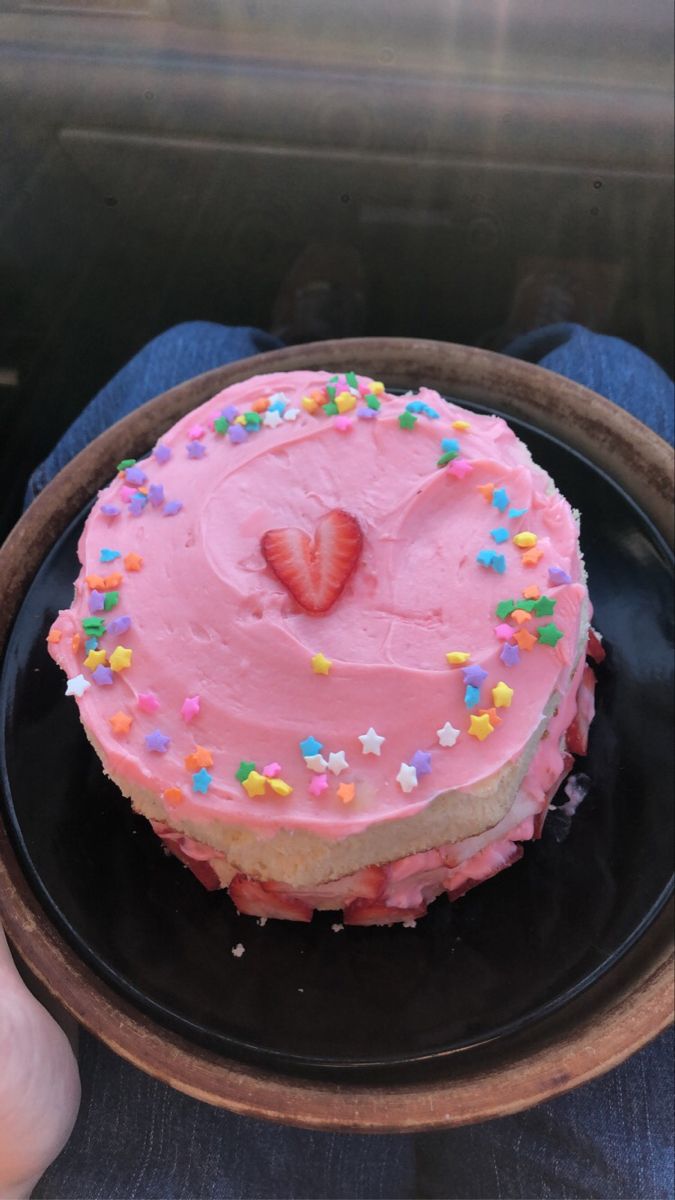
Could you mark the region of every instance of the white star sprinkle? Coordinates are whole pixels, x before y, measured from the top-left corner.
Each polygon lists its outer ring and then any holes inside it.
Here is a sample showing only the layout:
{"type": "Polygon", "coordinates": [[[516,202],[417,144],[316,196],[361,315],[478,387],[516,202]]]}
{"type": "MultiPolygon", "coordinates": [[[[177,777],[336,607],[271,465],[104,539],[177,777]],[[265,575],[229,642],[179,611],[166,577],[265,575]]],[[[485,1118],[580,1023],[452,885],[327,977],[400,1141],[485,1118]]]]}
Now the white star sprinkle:
{"type": "Polygon", "coordinates": [[[418,784],[417,773],[415,767],[402,762],[396,779],[404,793],[410,793],[418,784]]]}
{"type": "Polygon", "coordinates": [[[319,774],[323,773],[329,765],[321,753],[305,757],[305,764],[310,770],[319,774]]]}
{"type": "Polygon", "coordinates": [[[349,769],[349,765],[346,759],[344,750],[337,752],[330,752],[327,767],[333,774],[338,775],[343,771],[349,769]]]}
{"type": "Polygon", "coordinates": [[[441,728],[437,730],[437,735],[440,745],[444,747],[453,747],[459,737],[460,731],[454,728],[448,720],[441,728]]]}
{"type": "Polygon", "coordinates": [[[71,696],[82,697],[86,690],[91,687],[91,683],[81,674],[67,680],[66,696],[71,696]]]}
{"type": "Polygon", "coordinates": [[[282,419],[281,415],[278,410],[268,410],[263,417],[263,425],[270,428],[276,428],[281,423],[282,419]]]}
{"type": "Polygon", "coordinates": [[[363,754],[372,754],[380,756],[381,746],[386,739],[376,733],[372,725],[364,735],[359,735],[359,740],[362,745],[362,750],[363,754]]]}
{"type": "Polygon", "coordinates": [[[288,421],[290,422],[295,421],[300,414],[300,409],[295,407],[288,407],[284,412],[283,417],[284,421],[288,421]]]}

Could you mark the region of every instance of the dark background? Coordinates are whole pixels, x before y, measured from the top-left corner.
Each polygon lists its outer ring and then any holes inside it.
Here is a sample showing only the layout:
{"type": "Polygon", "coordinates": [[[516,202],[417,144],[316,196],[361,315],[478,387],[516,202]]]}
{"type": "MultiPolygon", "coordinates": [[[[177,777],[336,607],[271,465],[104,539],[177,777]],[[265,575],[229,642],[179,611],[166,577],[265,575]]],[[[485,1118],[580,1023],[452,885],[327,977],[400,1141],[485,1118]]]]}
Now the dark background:
{"type": "Polygon", "coordinates": [[[27,475],[96,390],[147,340],[173,323],[194,318],[270,328],[274,298],[298,255],[313,241],[351,247],[360,255],[366,282],[365,334],[420,335],[498,347],[514,332],[554,320],[573,319],[634,341],[672,372],[672,4],[665,0],[352,0],[23,0],[0,11],[0,535],[17,516],[27,475]]]}

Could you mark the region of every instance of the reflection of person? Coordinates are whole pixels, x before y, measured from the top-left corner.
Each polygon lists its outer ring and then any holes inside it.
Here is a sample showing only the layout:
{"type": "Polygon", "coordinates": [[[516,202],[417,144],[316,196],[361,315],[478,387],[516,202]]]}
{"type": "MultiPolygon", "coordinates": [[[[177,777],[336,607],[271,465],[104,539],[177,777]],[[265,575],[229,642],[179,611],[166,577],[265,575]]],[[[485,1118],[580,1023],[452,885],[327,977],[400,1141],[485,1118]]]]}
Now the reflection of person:
{"type": "MultiPolygon", "coordinates": [[[[527,1112],[476,1126],[419,1136],[369,1136],[309,1132],[258,1122],[207,1106],[167,1088],[116,1057],[84,1032],[79,1043],[84,1102],[70,1143],[37,1186],[34,1195],[46,1197],[289,1197],[510,1197],[669,1197],[672,1193],[672,1037],[666,1034],[603,1078],[527,1112]]],[[[100,392],[29,481],[28,500],[94,436],[147,399],[202,371],[278,346],[278,339],[258,331],[197,322],[176,327],[151,342],[100,392]]],[[[542,328],[516,340],[505,352],[543,365],[593,388],[627,409],[669,440],[673,437],[673,385],[657,365],[628,344],[569,324],[542,328]]]]}

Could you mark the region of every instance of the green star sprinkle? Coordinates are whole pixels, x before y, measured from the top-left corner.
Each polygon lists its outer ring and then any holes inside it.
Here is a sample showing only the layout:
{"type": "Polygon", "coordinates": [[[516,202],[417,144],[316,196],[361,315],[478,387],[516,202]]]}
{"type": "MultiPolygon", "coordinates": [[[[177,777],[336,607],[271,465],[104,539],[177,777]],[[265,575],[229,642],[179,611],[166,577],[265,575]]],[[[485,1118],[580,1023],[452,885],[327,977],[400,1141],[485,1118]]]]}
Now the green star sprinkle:
{"type": "Polygon", "coordinates": [[[82,626],[85,633],[90,637],[100,637],[104,635],[106,631],[106,627],[103,619],[94,617],[89,617],[82,620],[82,626]]]}
{"type": "Polygon", "coordinates": [[[438,468],[445,466],[455,458],[457,457],[458,453],[457,451],[447,451],[441,455],[436,464],[438,468]]]}
{"type": "Polygon", "coordinates": [[[523,599],[518,602],[517,608],[529,612],[536,611],[536,607],[537,601],[530,599],[523,599]]]}
{"type": "Polygon", "coordinates": [[[536,615],[541,617],[553,615],[556,603],[555,599],[545,596],[543,596],[536,601],[535,600],[533,610],[536,615]]]}
{"type": "Polygon", "coordinates": [[[330,383],[325,386],[325,391],[328,398],[329,402],[335,401],[336,391],[336,387],[330,383]]]}
{"type": "MultiPolygon", "coordinates": [[[[328,403],[322,406],[323,410],[326,415],[331,416],[336,415],[339,411],[336,404],[332,398],[328,403]]],[[[328,391],[328,387],[326,390],[328,391]]]]}
{"type": "Polygon", "coordinates": [[[251,762],[242,761],[235,774],[235,778],[242,784],[255,769],[255,764],[251,762]]]}
{"type": "Polygon", "coordinates": [[[378,411],[381,407],[381,403],[375,395],[370,394],[365,397],[365,402],[368,407],[376,411],[378,411]]]}
{"type": "Polygon", "coordinates": [[[119,591],[110,591],[105,593],[104,598],[104,610],[108,611],[116,606],[119,602],[119,591]]]}
{"type": "Polygon", "coordinates": [[[229,421],[223,417],[217,417],[213,423],[214,431],[220,435],[225,435],[229,427],[229,421]]]}
{"type": "Polygon", "coordinates": [[[411,429],[415,426],[417,419],[415,415],[406,410],[398,416],[398,422],[401,429],[411,429]]]}
{"type": "Polygon", "coordinates": [[[518,606],[512,598],[499,602],[496,608],[496,615],[501,620],[505,620],[518,606]]]}
{"type": "Polygon", "coordinates": [[[345,379],[349,387],[354,388],[358,388],[358,381],[356,376],[354,372],[350,371],[345,374],[345,379]]]}
{"type": "Polygon", "coordinates": [[[119,462],[117,466],[117,472],[123,471],[135,465],[137,460],[130,458],[128,459],[124,459],[119,462]]]}
{"type": "Polygon", "coordinates": [[[257,428],[260,426],[262,419],[259,413],[251,411],[245,413],[245,420],[246,426],[251,426],[257,428]]]}
{"type": "Polygon", "coordinates": [[[540,643],[555,647],[557,643],[563,636],[563,632],[553,623],[539,626],[537,630],[538,638],[540,643]]]}

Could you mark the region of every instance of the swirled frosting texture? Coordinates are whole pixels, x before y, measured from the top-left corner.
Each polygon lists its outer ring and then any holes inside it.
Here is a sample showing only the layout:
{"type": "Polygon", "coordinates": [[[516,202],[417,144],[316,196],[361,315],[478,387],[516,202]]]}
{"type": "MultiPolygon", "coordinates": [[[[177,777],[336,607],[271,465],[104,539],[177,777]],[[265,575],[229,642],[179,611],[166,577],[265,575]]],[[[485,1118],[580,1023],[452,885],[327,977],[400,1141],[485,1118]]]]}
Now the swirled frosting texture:
{"type": "Polygon", "coordinates": [[[161,439],[162,451],[138,464],[146,479],[123,470],[95,502],[78,546],[82,567],[71,608],[60,613],[50,633],[50,651],[71,678],[81,675],[89,685],[77,700],[81,717],[115,776],[151,790],[192,819],[218,820],[268,833],[297,827],[337,838],[420,810],[449,789],[467,790],[519,755],[539,726],[552,694],[565,695],[576,660],[586,594],[576,521],[568,504],[501,417],[471,414],[424,388],[412,398],[382,395],[375,416],[364,414],[371,381],[358,377],[358,407],[338,416],[303,408],[303,398],[324,390],[328,374],[298,372],[258,377],[231,387],[182,419],[161,439]],[[365,538],[361,558],[337,603],[323,616],[305,613],[270,570],[261,554],[260,538],[269,528],[299,527],[311,535],[320,517],[338,507],[357,517],[365,538]],[[82,622],[91,616],[91,577],[118,573],[115,607],[96,613],[107,626],[95,649],[106,651],[106,668],[117,645],[133,652],[130,666],[102,675],[87,654],[82,622]],[[261,772],[275,762],[291,794],[249,796],[236,774],[243,759],[261,772]],[[213,425],[223,411],[244,413],[273,399],[280,418],[246,428],[241,442],[213,425]],[[499,619],[497,605],[530,591],[555,601],[552,614],[499,619]],[[343,750],[348,767],[340,772],[309,770],[299,743],[310,737],[321,743],[324,759],[343,750]],[[184,762],[198,747],[208,749],[206,792],[195,791],[196,762],[184,762]],[[468,706],[463,666],[485,670],[474,706],[468,706]],[[502,653],[522,629],[536,640],[509,665],[502,653]],[[372,728],[384,739],[378,754],[365,754],[359,737],[372,728]],[[482,740],[468,732],[482,708],[493,730],[482,740]],[[513,692],[510,706],[494,707],[492,689],[504,681],[513,692]],[[397,779],[402,765],[418,763],[410,792],[397,779]],[[437,732],[448,725],[460,732],[453,745],[442,745],[437,732]],[[188,720],[180,713],[186,698],[197,696],[199,711],[188,720]],[[109,627],[118,616],[131,617],[129,630],[116,636],[109,627]],[[315,673],[311,659],[320,652],[331,664],[327,674],[315,673]],[[518,546],[512,539],[524,531],[535,536],[537,546],[518,546]],[[445,655],[457,651],[470,655],[464,665],[450,665],[445,655]],[[128,730],[113,726],[110,719],[121,713],[132,720],[128,730]],[[552,644],[540,639],[539,628],[555,625],[552,644]],[[140,569],[125,569],[128,554],[142,556],[140,569]],[[449,458],[442,439],[457,443],[449,458]],[[328,786],[309,789],[321,774],[328,786]],[[416,422],[406,429],[411,402],[416,422]]]}

